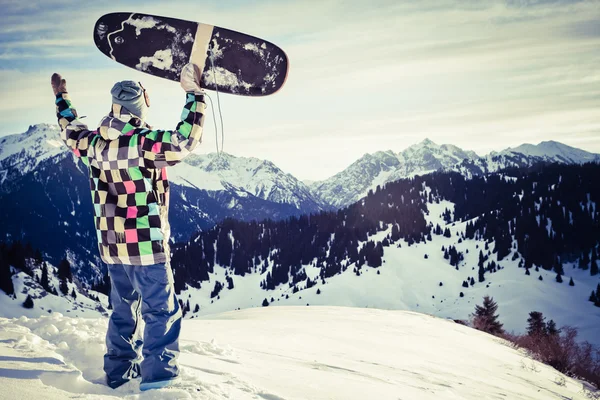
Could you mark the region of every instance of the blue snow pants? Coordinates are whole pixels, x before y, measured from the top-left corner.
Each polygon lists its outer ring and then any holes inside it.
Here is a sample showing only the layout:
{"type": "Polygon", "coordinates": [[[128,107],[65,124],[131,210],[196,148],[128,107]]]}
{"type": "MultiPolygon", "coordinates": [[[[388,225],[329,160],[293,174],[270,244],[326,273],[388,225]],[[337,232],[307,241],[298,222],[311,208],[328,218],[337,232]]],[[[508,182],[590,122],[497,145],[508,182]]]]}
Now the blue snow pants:
{"type": "Polygon", "coordinates": [[[106,339],[107,352],[104,357],[104,368],[109,386],[117,387],[141,374],[143,383],[166,380],[179,376],[179,368],[177,360],[179,353],[179,338],[182,315],[175,293],[173,274],[169,264],[159,264],[144,266],[109,264],[108,269],[111,280],[111,301],[113,312],[110,318],[106,339]]]}

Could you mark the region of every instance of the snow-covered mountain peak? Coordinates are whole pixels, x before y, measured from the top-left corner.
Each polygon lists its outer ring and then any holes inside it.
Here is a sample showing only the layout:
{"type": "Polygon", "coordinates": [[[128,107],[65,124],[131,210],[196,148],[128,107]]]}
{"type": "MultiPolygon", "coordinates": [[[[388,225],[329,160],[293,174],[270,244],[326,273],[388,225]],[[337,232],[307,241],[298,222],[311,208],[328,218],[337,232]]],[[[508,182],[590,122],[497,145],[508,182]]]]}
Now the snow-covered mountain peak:
{"type": "Polygon", "coordinates": [[[429,139],[425,139],[418,143],[414,144],[410,146],[399,154],[411,154],[418,153],[426,151],[434,151],[439,149],[440,145],[436,144],[436,143],[429,139]]]}
{"type": "Polygon", "coordinates": [[[414,146],[425,147],[440,147],[437,144],[428,138],[426,138],[414,146]]]}
{"type": "Polygon", "coordinates": [[[567,163],[581,163],[599,161],[600,159],[600,155],[592,153],[579,149],[554,141],[544,141],[536,145],[526,143],[514,148],[509,148],[499,153],[506,155],[513,153],[521,154],[526,156],[539,157],[547,161],[567,163]]]}
{"type": "Polygon", "coordinates": [[[170,169],[170,178],[175,183],[186,186],[193,186],[200,189],[211,191],[239,189],[242,193],[249,193],[262,199],[280,203],[291,204],[300,209],[307,207],[311,212],[322,208],[320,204],[315,200],[306,185],[291,175],[284,172],[271,162],[252,157],[238,157],[225,153],[212,153],[200,155],[193,155],[189,157],[182,163],[170,169]]]}
{"type": "Polygon", "coordinates": [[[415,157],[420,157],[431,158],[432,156],[444,163],[443,158],[452,163],[467,158],[476,158],[478,157],[476,153],[472,151],[466,151],[452,144],[444,144],[440,145],[429,139],[424,139],[424,140],[407,148],[407,149],[399,153],[400,158],[409,159],[415,157]]]}
{"type": "Polygon", "coordinates": [[[0,184],[17,176],[25,174],[33,170],[42,162],[50,158],[60,155],[65,155],[69,152],[60,138],[60,130],[58,126],[47,124],[31,125],[25,133],[9,135],[0,138],[0,184]]]}
{"type": "Polygon", "coordinates": [[[325,180],[311,183],[310,187],[324,202],[340,207],[356,202],[378,186],[401,179],[440,170],[455,170],[470,176],[497,171],[504,168],[529,166],[540,161],[576,164],[591,162],[600,162],[600,155],[591,153],[565,145],[555,141],[544,141],[537,145],[527,144],[497,152],[492,152],[482,157],[473,151],[465,150],[451,144],[438,144],[427,138],[396,154],[390,151],[382,151],[364,155],[344,170],[325,180]]]}
{"type": "Polygon", "coordinates": [[[0,138],[0,161],[8,158],[17,154],[46,158],[58,154],[65,152],[66,148],[60,138],[60,129],[55,125],[45,124],[31,125],[25,133],[9,135],[0,138]]]}
{"type": "Polygon", "coordinates": [[[465,159],[474,159],[478,157],[474,152],[462,150],[456,146],[447,144],[439,145],[429,139],[425,139],[398,153],[391,151],[380,151],[370,154],[366,154],[343,171],[324,181],[312,183],[311,188],[326,202],[339,207],[350,204],[365,196],[368,192],[389,182],[419,174],[429,173],[441,169],[450,169],[465,159]]]}
{"type": "Polygon", "coordinates": [[[386,151],[380,151],[373,153],[366,153],[359,159],[352,164],[351,167],[360,168],[364,168],[370,165],[376,165],[381,168],[386,169],[394,166],[398,164],[398,160],[396,155],[393,151],[390,150],[386,151]]]}

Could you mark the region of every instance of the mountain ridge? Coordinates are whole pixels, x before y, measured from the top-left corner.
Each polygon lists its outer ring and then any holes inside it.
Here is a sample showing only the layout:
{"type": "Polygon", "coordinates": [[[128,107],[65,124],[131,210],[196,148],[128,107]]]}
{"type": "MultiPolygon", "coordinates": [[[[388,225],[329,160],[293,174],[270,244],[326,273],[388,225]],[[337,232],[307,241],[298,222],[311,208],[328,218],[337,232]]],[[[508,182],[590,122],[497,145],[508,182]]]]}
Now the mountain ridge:
{"type": "Polygon", "coordinates": [[[527,167],[542,162],[555,162],[569,164],[591,162],[600,162],[600,154],[595,154],[554,141],[544,141],[537,145],[524,144],[515,148],[509,148],[498,152],[493,151],[481,157],[473,151],[465,150],[451,144],[438,145],[430,139],[426,138],[420,142],[410,146],[406,149],[397,153],[391,150],[367,153],[344,169],[331,177],[321,181],[310,182],[310,189],[325,202],[337,207],[347,206],[363,197],[378,186],[400,179],[426,174],[434,171],[445,170],[457,171],[467,176],[481,175],[512,167],[527,167]]]}

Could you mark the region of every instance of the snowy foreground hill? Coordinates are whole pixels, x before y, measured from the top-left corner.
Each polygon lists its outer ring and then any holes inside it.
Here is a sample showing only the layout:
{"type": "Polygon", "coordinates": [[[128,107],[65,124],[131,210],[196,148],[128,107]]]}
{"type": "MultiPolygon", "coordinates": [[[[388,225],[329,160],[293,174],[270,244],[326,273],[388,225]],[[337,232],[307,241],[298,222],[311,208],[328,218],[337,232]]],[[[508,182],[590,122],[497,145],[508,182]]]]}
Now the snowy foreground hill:
{"type": "Polygon", "coordinates": [[[113,391],[102,384],[103,337],[107,326],[107,318],[70,318],[57,313],[39,318],[0,319],[0,382],[3,398],[16,400],[25,399],[237,399],[279,400],[310,399],[376,399],[380,400],[417,399],[421,400],[458,399],[581,399],[594,398],[587,385],[563,375],[548,366],[541,364],[497,338],[450,321],[412,312],[330,307],[270,307],[225,313],[184,321],[181,339],[181,361],[183,382],[178,387],[140,393],[137,379],[113,391]]]}

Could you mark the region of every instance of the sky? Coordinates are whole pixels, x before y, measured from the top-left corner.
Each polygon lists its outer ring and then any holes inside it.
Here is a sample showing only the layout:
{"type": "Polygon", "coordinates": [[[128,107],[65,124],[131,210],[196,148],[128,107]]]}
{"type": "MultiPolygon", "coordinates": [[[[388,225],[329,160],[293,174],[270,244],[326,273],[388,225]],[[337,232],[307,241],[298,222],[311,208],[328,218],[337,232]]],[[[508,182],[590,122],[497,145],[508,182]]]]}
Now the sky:
{"type": "MultiPolygon", "coordinates": [[[[126,1],[114,2],[51,0],[41,1],[1,0],[0,42],[0,136],[24,132],[31,124],[56,122],[50,75],[59,71],[67,81],[71,98],[87,124],[94,128],[110,107],[110,89],[117,80],[141,80],[152,96],[148,122],[156,128],[175,129],[185,98],[179,85],[117,64],[95,48],[92,33],[95,21],[104,13],[132,11],[204,22],[257,36],[281,46],[289,57],[290,69],[286,85],[276,94],[262,98],[220,95],[224,124],[224,150],[232,155],[270,160],[286,172],[305,180],[323,180],[342,170],[364,154],[388,150],[398,152],[427,138],[437,143],[449,143],[482,154],[528,143],[554,140],[600,154],[600,1],[535,0],[452,0],[396,1],[286,0],[126,1]]],[[[215,124],[209,111],[200,153],[215,152],[215,124]]]]}

